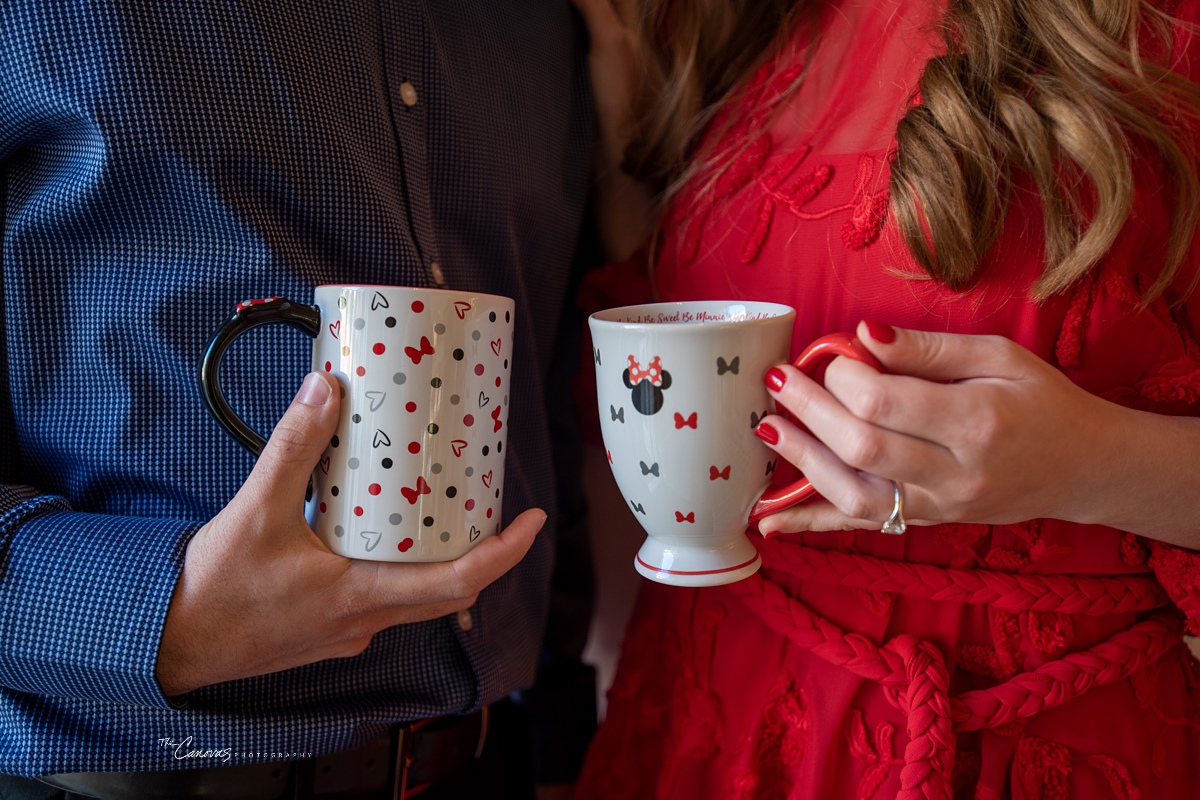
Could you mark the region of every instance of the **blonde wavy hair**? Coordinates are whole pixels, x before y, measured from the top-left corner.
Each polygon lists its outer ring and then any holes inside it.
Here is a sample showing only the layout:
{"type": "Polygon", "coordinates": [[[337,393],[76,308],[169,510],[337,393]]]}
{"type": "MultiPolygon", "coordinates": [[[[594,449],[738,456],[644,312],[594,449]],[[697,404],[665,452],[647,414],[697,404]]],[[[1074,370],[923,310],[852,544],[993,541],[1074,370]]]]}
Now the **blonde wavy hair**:
{"type": "MultiPolygon", "coordinates": [[[[1147,302],[1166,291],[1186,258],[1200,220],[1200,185],[1192,125],[1200,116],[1200,89],[1160,60],[1144,57],[1144,47],[1169,55],[1175,21],[1143,0],[950,0],[939,27],[946,53],[929,60],[918,86],[920,99],[898,123],[890,181],[890,211],[910,253],[928,275],[954,289],[968,288],[1004,221],[1016,178],[1030,178],[1040,194],[1044,227],[1045,270],[1031,291],[1040,300],[1061,291],[1087,272],[1110,248],[1131,212],[1134,189],[1132,161],[1136,154],[1157,154],[1168,177],[1172,210],[1166,260],[1155,282],[1143,291],[1147,302]]],[[[811,23],[818,10],[812,2],[785,0],[641,0],[636,17],[643,73],[635,134],[624,167],[659,188],[664,209],[684,185],[698,178],[710,188],[732,153],[700,148],[701,136],[724,105],[735,100],[744,81],[801,24],[811,23]]],[[[779,109],[803,79],[802,74],[789,89],[766,101],[779,109]]]]}

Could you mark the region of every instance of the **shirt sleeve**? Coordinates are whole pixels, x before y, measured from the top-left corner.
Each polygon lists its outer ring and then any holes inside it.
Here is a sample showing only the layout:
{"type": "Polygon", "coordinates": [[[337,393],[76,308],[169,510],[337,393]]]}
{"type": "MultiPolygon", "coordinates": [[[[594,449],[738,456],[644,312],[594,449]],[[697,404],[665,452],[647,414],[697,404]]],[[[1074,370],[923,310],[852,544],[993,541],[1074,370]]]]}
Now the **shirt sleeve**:
{"type": "Polygon", "coordinates": [[[0,641],[0,685],[32,694],[89,699],[155,707],[171,707],[155,676],[161,632],[174,587],[182,568],[185,547],[199,525],[177,520],[127,518],[71,511],[63,497],[42,494],[26,486],[0,485],[0,641]]]}

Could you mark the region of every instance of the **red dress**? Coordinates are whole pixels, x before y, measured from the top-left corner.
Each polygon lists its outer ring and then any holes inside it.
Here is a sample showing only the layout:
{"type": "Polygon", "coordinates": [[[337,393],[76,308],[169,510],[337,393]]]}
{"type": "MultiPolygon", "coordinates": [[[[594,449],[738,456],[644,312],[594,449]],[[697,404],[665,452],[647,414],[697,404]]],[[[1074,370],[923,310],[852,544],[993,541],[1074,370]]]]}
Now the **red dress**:
{"type": "MultiPolygon", "coordinates": [[[[589,756],[579,788],[583,798],[950,798],[1188,798],[1200,796],[1200,666],[1180,639],[1186,625],[1200,631],[1200,561],[1195,554],[1113,529],[1046,519],[1013,525],[943,524],[889,537],[876,531],[794,534],[758,544],[765,564],[758,576],[726,587],[683,590],[645,582],[629,628],[608,711],[589,756]]],[[[669,212],[655,278],[662,299],[749,298],[786,302],[798,309],[793,349],[832,331],[850,331],[864,318],[914,329],[1005,335],[1039,355],[1093,394],[1156,413],[1195,415],[1200,409],[1200,349],[1183,310],[1161,300],[1140,311],[1139,293],[1162,264],[1169,217],[1160,165],[1150,157],[1135,159],[1137,190],[1132,216],[1108,257],[1065,294],[1037,304],[1027,292],[1042,270],[1039,208],[1019,191],[999,241],[975,288],[960,294],[912,276],[918,272],[888,217],[887,174],[895,127],[938,40],[928,32],[937,10],[920,1],[856,2],[831,3],[804,87],[762,137],[738,155],[708,200],[696,206],[684,195],[669,212]]],[[[792,81],[806,47],[797,40],[753,77],[726,136],[739,137],[764,122],[761,100],[792,81]]],[[[1177,32],[1173,54],[1200,64],[1200,47],[1177,32]]],[[[1195,20],[1197,2],[1177,7],[1175,14],[1195,20]]]]}

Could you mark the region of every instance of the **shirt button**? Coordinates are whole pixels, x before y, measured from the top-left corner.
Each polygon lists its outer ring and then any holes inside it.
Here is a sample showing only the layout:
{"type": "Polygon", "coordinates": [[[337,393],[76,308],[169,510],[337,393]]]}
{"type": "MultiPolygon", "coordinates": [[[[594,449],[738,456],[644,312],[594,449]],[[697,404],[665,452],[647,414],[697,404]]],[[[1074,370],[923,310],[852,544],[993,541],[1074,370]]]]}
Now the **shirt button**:
{"type": "Polygon", "coordinates": [[[405,81],[399,86],[401,101],[408,107],[414,106],[417,102],[417,93],[414,86],[409,82],[405,81]]]}
{"type": "Polygon", "coordinates": [[[442,286],[445,282],[443,270],[438,262],[432,262],[430,265],[431,274],[435,282],[442,286]]]}
{"type": "Polygon", "coordinates": [[[466,631],[470,630],[473,626],[473,621],[471,613],[469,609],[462,609],[456,614],[457,623],[461,630],[466,631]]]}

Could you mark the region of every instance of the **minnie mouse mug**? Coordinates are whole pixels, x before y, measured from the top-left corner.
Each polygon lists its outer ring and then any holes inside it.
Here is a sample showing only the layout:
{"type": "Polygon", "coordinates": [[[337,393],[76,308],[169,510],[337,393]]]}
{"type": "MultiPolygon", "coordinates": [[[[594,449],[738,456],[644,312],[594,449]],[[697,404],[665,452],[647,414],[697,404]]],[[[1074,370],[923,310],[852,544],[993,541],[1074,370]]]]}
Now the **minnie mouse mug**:
{"type": "Polygon", "coordinates": [[[272,298],[242,302],[210,343],[201,368],[201,390],[207,406],[222,427],[257,457],[266,440],[237,417],[225,400],[218,378],[221,356],[237,336],[259,325],[285,322],[314,338],[312,369],[335,375],[343,393],[338,427],[315,472],[305,507],[307,521],[332,552],[348,557],[378,561],[417,562],[453,560],[499,530],[508,416],[514,304],[510,298],[475,293],[402,287],[325,285],[316,287],[313,306],[272,298]]]}
{"type": "MultiPolygon", "coordinates": [[[[603,439],[616,483],[648,536],[635,558],[635,567],[641,575],[662,583],[683,586],[712,586],[738,581],[756,573],[762,562],[745,534],[747,525],[816,494],[806,478],[783,487],[769,487],[779,457],[753,434],[758,422],[774,410],[762,378],[769,368],[787,360],[795,313],[791,307],[767,302],[701,301],[639,305],[605,310],[590,316],[603,439]]],[[[834,356],[845,355],[879,368],[875,359],[849,334],[834,334],[815,341],[802,353],[795,366],[813,376],[834,356]]]]}

